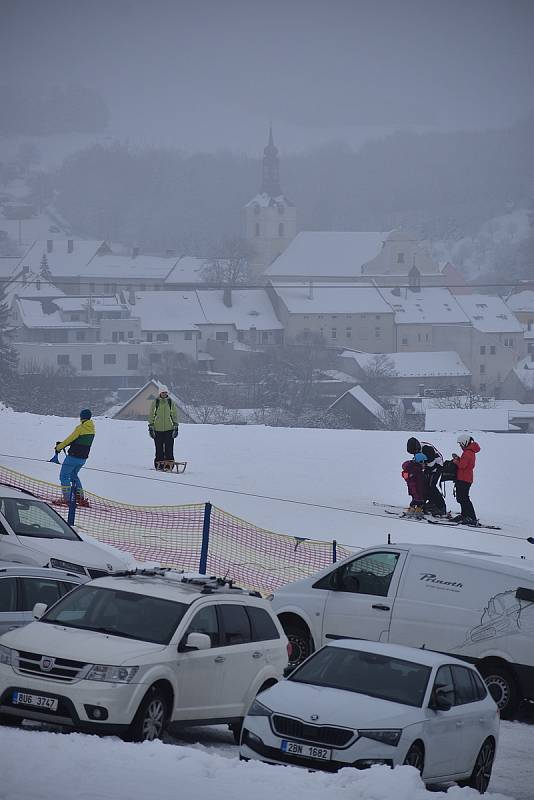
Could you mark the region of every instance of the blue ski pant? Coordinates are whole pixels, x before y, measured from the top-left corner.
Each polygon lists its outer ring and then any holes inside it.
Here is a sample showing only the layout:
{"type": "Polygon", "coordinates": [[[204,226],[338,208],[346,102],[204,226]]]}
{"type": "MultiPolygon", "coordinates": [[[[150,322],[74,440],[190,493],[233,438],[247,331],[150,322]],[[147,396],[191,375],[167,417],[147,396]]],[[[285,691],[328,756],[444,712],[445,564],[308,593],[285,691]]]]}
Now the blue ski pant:
{"type": "Polygon", "coordinates": [[[86,462],[86,459],[77,458],[67,454],[61,466],[60,477],[61,486],[64,499],[68,502],[70,498],[71,484],[74,483],[78,500],[83,499],[83,488],[80,480],[78,474],[80,470],[86,462]]]}

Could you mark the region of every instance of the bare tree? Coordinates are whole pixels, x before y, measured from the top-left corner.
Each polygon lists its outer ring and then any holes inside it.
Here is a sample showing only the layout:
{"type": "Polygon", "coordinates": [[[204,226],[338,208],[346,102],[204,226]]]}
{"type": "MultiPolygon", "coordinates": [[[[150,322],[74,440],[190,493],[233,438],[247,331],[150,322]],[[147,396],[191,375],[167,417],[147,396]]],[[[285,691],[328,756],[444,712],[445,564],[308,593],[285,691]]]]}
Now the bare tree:
{"type": "Polygon", "coordinates": [[[458,394],[444,397],[438,397],[433,400],[434,407],[439,408],[473,409],[474,408],[491,408],[495,407],[495,399],[484,396],[475,391],[474,387],[462,387],[458,394]]]}
{"type": "Polygon", "coordinates": [[[391,379],[398,374],[395,368],[393,360],[386,354],[375,354],[368,362],[365,368],[363,368],[364,376],[362,383],[364,387],[369,393],[375,397],[390,394],[391,379]]]}
{"type": "Polygon", "coordinates": [[[224,240],[219,244],[211,248],[211,252],[205,261],[203,269],[203,276],[205,281],[231,286],[246,283],[250,277],[250,263],[255,253],[254,249],[248,241],[242,238],[235,236],[224,240]]]}

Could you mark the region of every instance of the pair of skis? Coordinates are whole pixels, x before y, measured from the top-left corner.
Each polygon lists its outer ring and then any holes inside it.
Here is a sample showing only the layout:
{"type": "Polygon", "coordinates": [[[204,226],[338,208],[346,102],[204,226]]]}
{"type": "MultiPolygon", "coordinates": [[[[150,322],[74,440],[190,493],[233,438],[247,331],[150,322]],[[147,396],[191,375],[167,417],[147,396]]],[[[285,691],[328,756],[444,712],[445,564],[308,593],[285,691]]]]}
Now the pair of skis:
{"type": "Polygon", "coordinates": [[[476,525],[471,526],[463,524],[461,521],[457,522],[452,519],[445,517],[440,518],[430,517],[420,514],[411,514],[406,512],[404,507],[390,504],[373,501],[374,506],[383,508],[385,513],[403,519],[426,522],[429,524],[447,527],[461,528],[463,530],[470,530],[470,528],[492,530],[501,530],[500,526],[479,523],[476,525]]]}

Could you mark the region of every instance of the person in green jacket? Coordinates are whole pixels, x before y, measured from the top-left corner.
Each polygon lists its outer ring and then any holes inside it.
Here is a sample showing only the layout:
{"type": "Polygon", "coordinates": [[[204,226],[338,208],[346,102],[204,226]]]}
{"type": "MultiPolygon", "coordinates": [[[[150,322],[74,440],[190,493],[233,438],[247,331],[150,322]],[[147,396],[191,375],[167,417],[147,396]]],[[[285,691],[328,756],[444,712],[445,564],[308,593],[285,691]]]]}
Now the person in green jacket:
{"type": "Polygon", "coordinates": [[[148,419],[148,433],[155,443],[155,451],[154,468],[163,469],[162,461],[174,461],[174,455],[173,451],[174,441],[178,434],[178,427],[179,421],[177,408],[175,402],[170,398],[167,387],[161,386],[159,396],[151,403],[148,419]]]}

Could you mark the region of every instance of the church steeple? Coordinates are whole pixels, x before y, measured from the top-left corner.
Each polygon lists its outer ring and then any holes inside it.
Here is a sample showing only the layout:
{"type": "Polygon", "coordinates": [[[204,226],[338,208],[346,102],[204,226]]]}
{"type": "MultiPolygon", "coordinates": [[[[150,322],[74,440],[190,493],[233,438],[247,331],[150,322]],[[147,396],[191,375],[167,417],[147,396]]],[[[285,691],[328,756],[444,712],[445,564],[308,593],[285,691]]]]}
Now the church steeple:
{"type": "Polygon", "coordinates": [[[274,143],[272,125],[270,125],[269,132],[269,138],[267,146],[264,149],[264,153],[262,165],[262,181],[260,191],[261,194],[266,194],[271,197],[279,197],[282,193],[280,185],[278,150],[274,143]]]}

